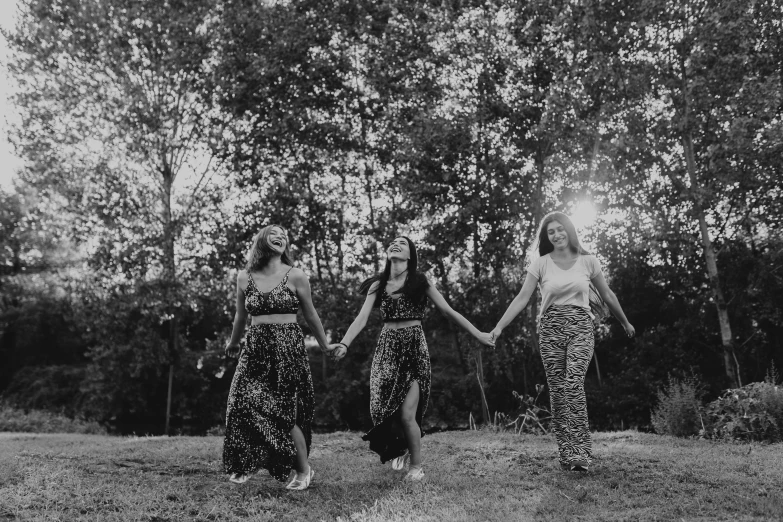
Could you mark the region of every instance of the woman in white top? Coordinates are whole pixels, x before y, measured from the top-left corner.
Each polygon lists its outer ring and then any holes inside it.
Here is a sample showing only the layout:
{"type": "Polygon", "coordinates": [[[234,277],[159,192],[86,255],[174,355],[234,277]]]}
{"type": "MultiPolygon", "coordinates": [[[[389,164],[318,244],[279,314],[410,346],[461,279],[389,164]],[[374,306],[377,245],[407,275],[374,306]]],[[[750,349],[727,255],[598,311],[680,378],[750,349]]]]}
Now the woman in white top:
{"type": "Polygon", "coordinates": [[[592,458],[590,436],[584,388],[584,380],[594,349],[593,308],[600,306],[600,300],[595,295],[591,304],[591,284],[595,288],[631,338],[636,332],[628,321],[617,298],[607,284],[598,260],[581,247],[573,223],[564,213],[553,212],[543,217],[538,234],[538,251],[540,256],[529,265],[523,286],[492,332],[493,339],[497,338],[505,327],[524,309],[538,284],[542,294],[542,304],[539,319],[540,350],[548,381],[554,431],[558,445],[561,468],[576,471],[587,471],[592,458]]]}

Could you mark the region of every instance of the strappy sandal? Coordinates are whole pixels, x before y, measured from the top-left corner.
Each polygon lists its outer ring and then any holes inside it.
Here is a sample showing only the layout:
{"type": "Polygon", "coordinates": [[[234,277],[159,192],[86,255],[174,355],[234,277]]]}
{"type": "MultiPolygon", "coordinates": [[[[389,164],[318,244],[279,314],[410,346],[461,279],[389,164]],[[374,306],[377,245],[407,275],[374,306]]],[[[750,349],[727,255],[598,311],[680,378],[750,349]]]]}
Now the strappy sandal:
{"type": "Polygon", "coordinates": [[[314,471],[311,466],[306,477],[302,480],[297,479],[295,474],[293,479],[287,486],[286,484],[286,489],[299,491],[304,490],[308,488],[314,475],[314,471]]]}
{"type": "Polygon", "coordinates": [[[397,471],[404,470],[410,459],[410,455],[411,454],[407,453],[402,456],[393,459],[391,464],[392,469],[397,471]]]}
{"type": "Polygon", "coordinates": [[[238,484],[242,484],[246,482],[251,478],[252,474],[244,474],[232,473],[229,479],[230,482],[238,484]]]}

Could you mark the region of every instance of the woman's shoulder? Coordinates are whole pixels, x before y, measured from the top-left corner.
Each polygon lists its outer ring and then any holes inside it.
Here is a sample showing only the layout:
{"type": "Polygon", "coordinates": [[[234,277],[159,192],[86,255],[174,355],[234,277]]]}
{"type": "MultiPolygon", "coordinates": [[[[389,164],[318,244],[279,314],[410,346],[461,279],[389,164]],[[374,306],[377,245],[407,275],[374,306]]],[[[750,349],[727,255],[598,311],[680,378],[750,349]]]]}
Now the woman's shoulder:
{"type": "Polygon", "coordinates": [[[287,275],[290,281],[294,282],[297,281],[308,280],[306,273],[302,269],[295,267],[291,267],[284,269],[287,271],[287,275]]]}
{"type": "Polygon", "coordinates": [[[594,254],[588,253],[580,254],[580,259],[584,268],[589,272],[593,274],[598,271],[602,270],[601,264],[598,258],[594,254]]]}
{"type": "Polygon", "coordinates": [[[590,253],[581,253],[579,256],[580,260],[584,263],[588,265],[591,265],[600,264],[599,260],[597,258],[594,254],[590,253]]]}
{"type": "Polygon", "coordinates": [[[528,271],[536,271],[546,264],[547,260],[550,258],[550,254],[544,254],[546,255],[534,257],[530,262],[528,266],[528,271]]]}

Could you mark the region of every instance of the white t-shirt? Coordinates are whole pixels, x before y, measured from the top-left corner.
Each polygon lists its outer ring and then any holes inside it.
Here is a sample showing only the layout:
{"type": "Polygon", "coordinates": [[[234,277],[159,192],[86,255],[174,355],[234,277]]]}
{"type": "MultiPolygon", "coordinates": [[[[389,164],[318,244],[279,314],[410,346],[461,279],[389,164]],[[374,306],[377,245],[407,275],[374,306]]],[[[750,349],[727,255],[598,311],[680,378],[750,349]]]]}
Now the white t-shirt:
{"type": "Polygon", "coordinates": [[[592,255],[579,255],[570,269],[564,270],[557,266],[548,254],[534,260],[527,269],[528,273],[537,278],[542,295],[542,303],[539,319],[550,305],[572,305],[582,307],[593,317],[589,303],[589,287],[590,281],[602,272],[600,262],[592,255]]]}

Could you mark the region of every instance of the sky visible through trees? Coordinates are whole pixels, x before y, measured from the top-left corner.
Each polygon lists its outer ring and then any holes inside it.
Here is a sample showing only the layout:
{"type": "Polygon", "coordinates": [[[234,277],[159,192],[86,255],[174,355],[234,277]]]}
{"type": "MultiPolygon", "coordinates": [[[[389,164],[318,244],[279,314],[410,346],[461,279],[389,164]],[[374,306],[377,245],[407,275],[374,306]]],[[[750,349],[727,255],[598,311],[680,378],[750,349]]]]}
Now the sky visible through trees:
{"type": "MultiPolygon", "coordinates": [[[[19,0],[16,26],[6,31],[14,110],[20,115],[7,131],[16,155],[24,161],[14,188],[3,188],[2,332],[0,389],[7,400],[28,407],[59,409],[100,420],[118,431],[161,431],[168,401],[173,429],[200,433],[220,424],[234,364],[220,357],[231,321],[233,280],[252,235],[264,224],[279,223],[289,230],[298,262],[313,282],[316,306],[333,338],[340,338],[362,302],[356,286],[381,266],[386,243],[403,233],[416,240],[426,274],[457,310],[488,332],[521,286],[539,219],[551,210],[572,214],[586,243],[596,253],[638,336],[630,342],[612,318],[598,326],[598,342],[587,385],[595,427],[648,426],[657,389],[670,378],[697,377],[712,398],[723,389],[762,380],[773,364],[783,365],[781,154],[783,150],[783,6],[780,1],[623,0],[488,2],[223,1],[142,3],[119,0],[19,0]],[[26,396],[21,390],[38,385],[42,393],[26,396]]],[[[428,417],[433,426],[460,426],[483,410],[477,372],[491,412],[518,408],[511,391],[530,394],[545,381],[536,344],[535,303],[507,329],[494,352],[482,351],[435,312],[425,323],[433,362],[433,400],[428,417]]],[[[367,427],[368,367],[376,330],[358,338],[348,358],[337,365],[314,352],[311,357],[319,401],[316,421],[323,429],[367,427]]]]}

